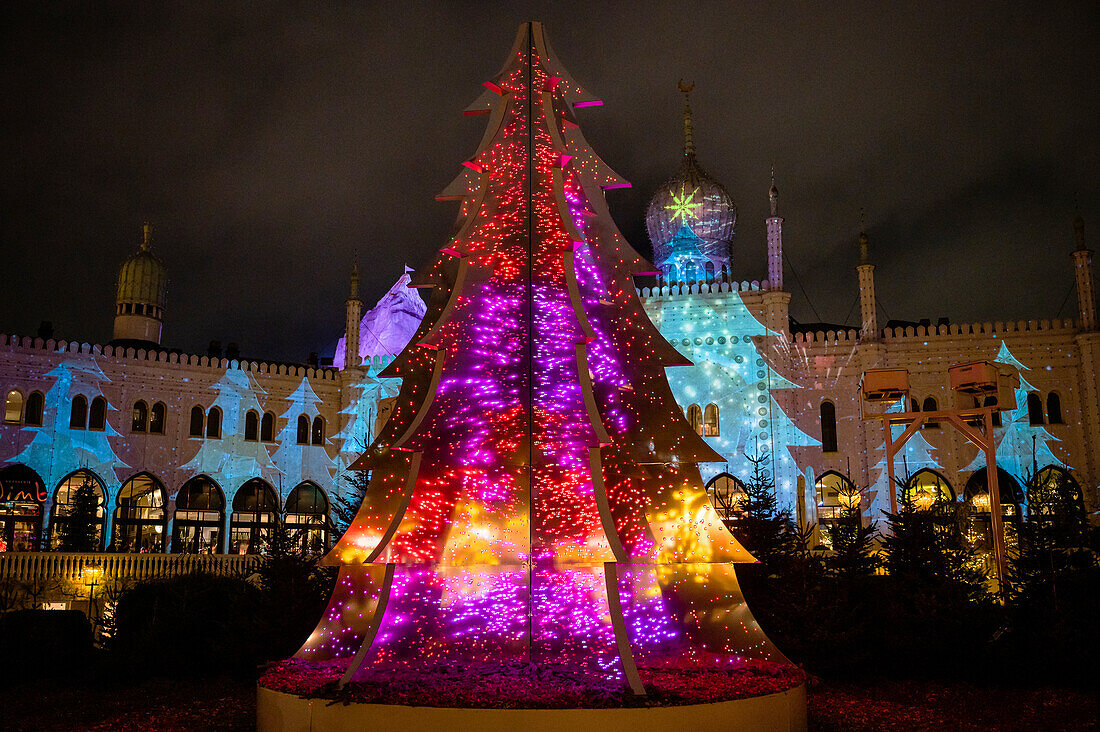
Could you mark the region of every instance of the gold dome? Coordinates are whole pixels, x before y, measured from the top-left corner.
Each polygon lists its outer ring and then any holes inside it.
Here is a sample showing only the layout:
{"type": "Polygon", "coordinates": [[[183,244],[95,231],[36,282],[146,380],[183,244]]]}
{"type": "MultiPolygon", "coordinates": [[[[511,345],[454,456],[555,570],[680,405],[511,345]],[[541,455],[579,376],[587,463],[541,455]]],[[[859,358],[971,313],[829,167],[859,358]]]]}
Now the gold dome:
{"type": "Polygon", "coordinates": [[[120,267],[117,284],[116,304],[121,305],[125,303],[143,304],[155,307],[158,316],[166,304],[167,276],[166,270],[161,260],[149,249],[151,228],[147,223],[144,228],[143,240],[139,251],[127,258],[120,267]]]}

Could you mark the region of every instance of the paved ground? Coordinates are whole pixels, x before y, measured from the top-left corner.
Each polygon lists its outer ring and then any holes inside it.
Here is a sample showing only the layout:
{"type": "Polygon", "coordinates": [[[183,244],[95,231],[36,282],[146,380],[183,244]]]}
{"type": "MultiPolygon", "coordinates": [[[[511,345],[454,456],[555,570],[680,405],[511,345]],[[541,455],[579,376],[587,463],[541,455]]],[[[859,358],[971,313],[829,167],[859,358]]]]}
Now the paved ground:
{"type": "MultiPolygon", "coordinates": [[[[810,691],[810,729],[822,731],[969,730],[1100,730],[1100,700],[1094,695],[1060,689],[980,688],[969,684],[938,682],[878,682],[870,684],[818,685],[810,691]]],[[[68,685],[58,681],[46,681],[32,685],[13,685],[9,682],[0,692],[0,728],[7,730],[249,730],[254,729],[255,702],[254,685],[236,680],[177,681],[155,680],[133,685],[95,684],[68,685]]]]}
{"type": "Polygon", "coordinates": [[[1100,729],[1100,697],[1077,691],[1047,688],[985,688],[959,682],[913,681],[899,682],[882,681],[871,684],[818,685],[811,690],[809,701],[811,730],[853,732],[927,730],[1041,730],[1045,732],[1100,729]]]}

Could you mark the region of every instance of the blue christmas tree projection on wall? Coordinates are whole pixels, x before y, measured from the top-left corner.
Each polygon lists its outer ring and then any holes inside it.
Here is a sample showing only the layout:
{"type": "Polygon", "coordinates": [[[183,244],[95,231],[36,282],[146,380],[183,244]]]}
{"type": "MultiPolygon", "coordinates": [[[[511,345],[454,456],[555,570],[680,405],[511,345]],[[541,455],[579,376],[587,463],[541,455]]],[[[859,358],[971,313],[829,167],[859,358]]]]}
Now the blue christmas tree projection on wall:
{"type": "MultiPolygon", "coordinates": [[[[666,379],[665,368],[687,364],[645,315],[632,277],[653,270],[620,235],[608,212],[603,190],[624,185],[584,140],[574,110],[597,104],[553,57],[538,23],[523,24],[508,60],[471,111],[487,116],[487,131],[465,171],[444,195],[461,201],[458,227],[416,284],[432,287],[426,316],[411,343],[381,375],[402,377],[394,414],[354,467],[371,469],[371,483],[355,521],[324,561],[340,568],[336,589],[316,629],[298,655],[317,677],[384,690],[399,675],[431,693],[466,685],[457,706],[475,697],[507,706],[540,706],[550,696],[580,705],[593,694],[639,696],[675,688],[697,702],[792,688],[800,679],[755,623],[739,589],[733,563],[753,561],[715,514],[700,477],[698,464],[722,460],[686,422],[666,379]]],[[[267,678],[268,685],[297,668],[292,663],[267,678]]]]}
{"type": "Polygon", "coordinates": [[[305,480],[327,477],[331,482],[337,470],[337,464],[325,448],[329,444],[327,432],[328,426],[320,415],[318,406],[322,401],[310,385],[308,379],[303,378],[296,390],[287,398],[289,405],[280,416],[286,423],[279,435],[279,447],[272,458],[290,486],[305,480]]]}
{"type": "Polygon", "coordinates": [[[81,468],[89,470],[110,483],[117,482],[116,470],[128,471],[129,465],[117,455],[110,441],[120,436],[107,419],[108,412],[118,409],[104,397],[102,385],[110,382],[91,354],[81,354],[61,363],[47,375],[56,380],[46,393],[44,401],[45,417],[42,423],[55,425],[51,430],[37,425],[22,428],[35,432],[31,442],[15,456],[4,456],[7,462],[46,467],[41,474],[47,486],[55,486],[68,474],[81,468]]]}
{"type": "Polygon", "coordinates": [[[247,371],[229,367],[213,388],[217,394],[210,408],[220,410],[221,428],[215,439],[204,439],[194,457],[181,468],[188,475],[204,474],[232,491],[251,478],[259,476],[270,483],[277,482],[279,473],[264,443],[248,435],[243,427],[247,412],[263,414],[259,396],[265,392],[247,371]]]}
{"type": "MultiPolygon", "coordinates": [[[[1003,429],[996,451],[998,467],[1022,478],[1033,474],[1037,469],[1051,465],[1070,468],[1053,454],[1050,446],[1059,441],[1043,424],[1042,409],[1040,404],[1038,419],[1034,419],[1029,411],[1029,395],[1038,394],[1038,390],[1026,380],[1025,373],[1031,369],[1016,359],[1003,340],[993,362],[1015,367],[1021,377],[1015,389],[1016,409],[1001,413],[1003,429]]],[[[985,466],[984,454],[979,453],[965,470],[976,471],[985,466]]]]}

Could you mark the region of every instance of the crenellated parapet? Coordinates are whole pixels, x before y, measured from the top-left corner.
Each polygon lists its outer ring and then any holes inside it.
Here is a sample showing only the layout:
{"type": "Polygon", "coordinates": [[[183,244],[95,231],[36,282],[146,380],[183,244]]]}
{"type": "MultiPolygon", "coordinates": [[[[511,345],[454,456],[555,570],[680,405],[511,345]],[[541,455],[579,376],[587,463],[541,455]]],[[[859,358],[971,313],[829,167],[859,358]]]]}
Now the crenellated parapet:
{"type": "MultiPolygon", "coordinates": [[[[1040,320],[968,323],[957,323],[925,326],[921,325],[890,328],[882,328],[881,334],[884,341],[903,341],[909,339],[947,339],[980,335],[987,336],[1046,334],[1073,335],[1079,331],[1072,319],[1042,319],[1040,320]]],[[[859,331],[855,329],[797,332],[792,335],[792,340],[797,343],[814,343],[831,344],[841,342],[855,342],[859,340],[859,331]]]]}
{"type": "MultiPolygon", "coordinates": [[[[58,340],[35,337],[0,334],[0,349],[34,351],[49,353],[72,353],[100,355],[118,360],[172,364],[193,368],[207,368],[214,370],[238,369],[255,373],[330,381],[338,380],[340,373],[339,369],[271,362],[231,359],[153,349],[105,346],[83,342],[58,340]]],[[[384,365],[379,357],[371,362],[378,361],[377,365],[384,365]]]]}

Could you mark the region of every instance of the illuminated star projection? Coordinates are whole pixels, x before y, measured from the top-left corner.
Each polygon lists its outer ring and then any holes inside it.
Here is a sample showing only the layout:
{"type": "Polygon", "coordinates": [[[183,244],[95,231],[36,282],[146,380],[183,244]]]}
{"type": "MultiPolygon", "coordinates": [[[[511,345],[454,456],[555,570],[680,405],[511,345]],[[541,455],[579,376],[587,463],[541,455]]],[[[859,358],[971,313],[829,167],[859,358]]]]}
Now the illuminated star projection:
{"type": "Polygon", "coordinates": [[[671,217],[673,222],[678,219],[684,224],[689,224],[689,217],[693,220],[697,218],[696,209],[701,205],[701,202],[696,202],[695,198],[698,188],[693,188],[690,194],[686,192],[686,184],[681,184],[679,195],[674,191],[669,192],[672,203],[664,208],[672,212],[671,217]]]}
{"type": "Polygon", "coordinates": [[[440,197],[462,202],[455,233],[414,285],[431,289],[426,315],[412,341],[380,375],[403,379],[394,412],[355,468],[372,470],[370,485],[355,521],[324,561],[341,569],[324,617],[297,656],[313,660],[348,659],[342,684],[374,670],[417,671],[455,663],[468,667],[514,662],[563,667],[644,693],[643,675],[652,669],[738,667],[750,659],[786,662],[757,626],[742,597],[731,563],[753,561],[716,516],[700,480],[698,463],[722,460],[687,424],[664,375],[667,366],[688,365],[644,314],[631,276],[653,271],[619,234],[607,209],[603,190],[627,185],[589,147],[573,114],[576,108],[598,105],[555,60],[538,23],[524,23],[505,66],[467,113],[488,115],[486,133],[463,173],[440,197]]]}

